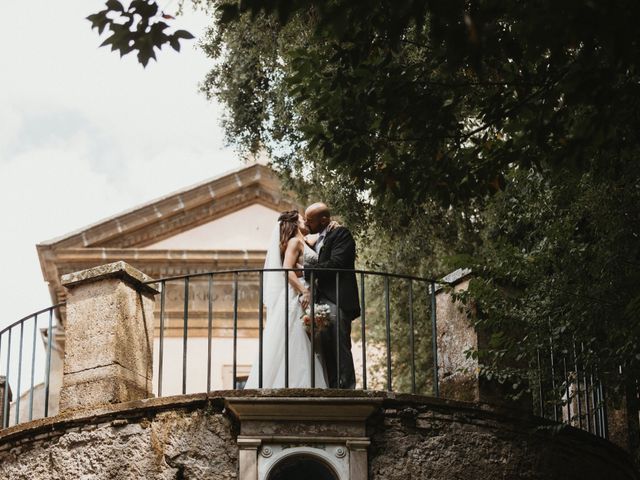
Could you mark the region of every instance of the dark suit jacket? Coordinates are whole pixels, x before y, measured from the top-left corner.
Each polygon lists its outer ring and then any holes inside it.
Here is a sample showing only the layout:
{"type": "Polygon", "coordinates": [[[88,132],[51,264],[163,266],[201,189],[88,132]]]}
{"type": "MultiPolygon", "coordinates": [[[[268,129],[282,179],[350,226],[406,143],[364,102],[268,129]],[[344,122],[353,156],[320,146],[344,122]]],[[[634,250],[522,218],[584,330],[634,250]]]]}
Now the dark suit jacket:
{"type": "MultiPolygon", "coordinates": [[[[333,303],[338,304],[336,294],[339,293],[339,306],[352,320],[360,316],[360,308],[357,281],[354,273],[348,272],[339,272],[339,289],[336,293],[336,272],[316,272],[318,294],[323,296],[333,303]]],[[[326,235],[318,256],[318,263],[314,266],[321,269],[355,269],[356,247],[355,242],[350,232],[347,228],[340,225],[326,235]]]]}

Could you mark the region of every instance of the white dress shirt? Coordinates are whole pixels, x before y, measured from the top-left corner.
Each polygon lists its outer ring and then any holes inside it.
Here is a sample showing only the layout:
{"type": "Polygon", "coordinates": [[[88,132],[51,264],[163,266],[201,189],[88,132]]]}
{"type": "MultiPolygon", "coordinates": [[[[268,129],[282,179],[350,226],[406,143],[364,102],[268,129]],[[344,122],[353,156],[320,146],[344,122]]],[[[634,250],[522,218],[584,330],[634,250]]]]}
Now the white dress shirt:
{"type": "Polygon", "coordinates": [[[327,228],[325,227],[320,233],[317,241],[314,248],[317,253],[319,253],[322,246],[327,233],[327,228]]]}

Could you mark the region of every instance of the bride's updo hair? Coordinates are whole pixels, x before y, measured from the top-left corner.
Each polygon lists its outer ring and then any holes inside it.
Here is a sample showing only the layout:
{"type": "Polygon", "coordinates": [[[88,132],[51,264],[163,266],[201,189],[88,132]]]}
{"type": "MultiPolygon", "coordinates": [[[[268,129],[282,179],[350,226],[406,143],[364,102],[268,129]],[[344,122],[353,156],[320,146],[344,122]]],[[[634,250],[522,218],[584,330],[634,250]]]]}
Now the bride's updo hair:
{"type": "Polygon", "coordinates": [[[278,219],[280,226],[280,252],[282,256],[286,250],[287,246],[290,239],[296,236],[298,228],[298,224],[299,212],[295,210],[287,211],[281,213],[278,219]]]}

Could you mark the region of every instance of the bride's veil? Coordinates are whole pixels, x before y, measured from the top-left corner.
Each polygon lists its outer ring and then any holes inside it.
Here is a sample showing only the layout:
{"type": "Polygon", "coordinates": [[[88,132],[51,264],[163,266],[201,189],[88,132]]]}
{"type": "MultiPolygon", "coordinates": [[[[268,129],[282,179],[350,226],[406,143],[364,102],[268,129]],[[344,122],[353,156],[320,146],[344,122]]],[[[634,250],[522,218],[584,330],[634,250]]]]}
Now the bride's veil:
{"type": "MultiPolygon", "coordinates": [[[[285,338],[288,331],[289,386],[307,388],[310,384],[310,370],[307,366],[311,355],[311,345],[301,321],[301,307],[294,295],[293,290],[289,290],[288,305],[285,305],[285,292],[290,288],[286,273],[282,272],[283,264],[280,248],[280,225],[278,221],[272,233],[264,264],[264,270],[276,269],[281,271],[264,271],[263,276],[263,302],[267,310],[267,320],[263,336],[262,358],[257,354],[247,381],[245,388],[257,388],[261,385],[265,388],[281,388],[285,386],[286,354],[285,338]],[[259,379],[262,366],[262,385],[259,379]]],[[[316,386],[325,386],[324,368],[316,357],[316,386]]]]}
{"type": "MultiPolygon", "coordinates": [[[[267,312],[274,312],[277,304],[280,298],[284,293],[285,281],[285,274],[280,271],[275,272],[264,272],[263,289],[263,302],[267,309],[267,312]]],[[[272,233],[265,260],[264,269],[282,269],[282,262],[280,250],[280,223],[277,222],[272,233]]]]}

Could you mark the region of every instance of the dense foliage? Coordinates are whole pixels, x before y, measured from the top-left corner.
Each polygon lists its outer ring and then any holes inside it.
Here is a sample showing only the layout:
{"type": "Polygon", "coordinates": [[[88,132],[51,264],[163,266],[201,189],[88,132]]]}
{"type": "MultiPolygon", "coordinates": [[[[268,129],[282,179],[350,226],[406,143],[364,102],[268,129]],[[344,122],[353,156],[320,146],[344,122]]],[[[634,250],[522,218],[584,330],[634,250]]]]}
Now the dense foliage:
{"type": "Polygon", "coordinates": [[[486,375],[497,375],[520,389],[537,374],[537,355],[550,341],[561,351],[576,350],[587,366],[598,360],[599,374],[613,390],[637,379],[640,371],[640,274],[640,167],[637,159],[640,142],[640,36],[635,24],[640,4],[632,1],[592,2],[513,2],[502,0],[403,0],[368,2],[356,0],[245,0],[241,2],[210,0],[215,25],[201,44],[215,64],[201,89],[227,106],[226,128],[229,140],[243,151],[267,150],[287,183],[305,199],[325,199],[353,230],[360,233],[361,262],[377,268],[423,275],[444,273],[455,266],[473,266],[476,276],[466,300],[491,337],[482,355],[486,375]],[[504,357],[511,357],[520,368],[504,370],[504,357]]]}
{"type": "Polygon", "coordinates": [[[482,355],[486,373],[511,383],[518,389],[537,375],[537,354],[551,342],[561,354],[575,350],[587,366],[599,358],[599,374],[612,388],[625,384],[619,366],[628,378],[637,378],[639,354],[637,267],[640,263],[639,172],[637,161],[639,113],[638,39],[631,19],[639,6],[628,1],[604,4],[483,2],[270,2],[218,4],[218,22],[203,45],[218,63],[202,88],[224,101],[230,110],[226,122],[229,138],[248,150],[267,148],[297,191],[330,200],[361,235],[363,258],[370,266],[419,274],[442,273],[455,266],[472,265],[477,276],[471,290],[478,322],[492,335],[482,355]],[[504,369],[504,364],[521,365],[521,369],[504,369]]]}

